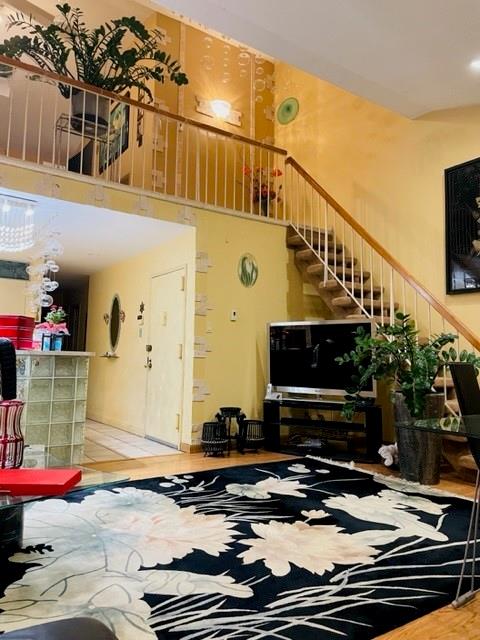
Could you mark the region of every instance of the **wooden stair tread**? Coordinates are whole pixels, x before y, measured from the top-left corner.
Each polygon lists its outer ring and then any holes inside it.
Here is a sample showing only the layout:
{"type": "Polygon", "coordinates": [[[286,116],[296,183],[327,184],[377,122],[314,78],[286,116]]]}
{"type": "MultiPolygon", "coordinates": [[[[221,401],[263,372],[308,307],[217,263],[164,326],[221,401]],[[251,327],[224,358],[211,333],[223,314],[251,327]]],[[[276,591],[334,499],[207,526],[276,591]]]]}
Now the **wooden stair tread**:
{"type": "MultiPolygon", "coordinates": [[[[362,275],[362,271],[355,269],[348,268],[343,269],[341,264],[337,264],[336,273],[343,276],[343,274],[350,277],[353,275],[354,278],[358,278],[362,275]]],[[[323,276],[324,266],[319,262],[308,266],[306,270],[311,275],[322,274],[323,276]]],[[[363,279],[365,283],[370,277],[370,273],[366,271],[363,271],[363,279]]],[[[333,270],[333,264],[328,266],[333,270]]]]}
{"type": "Polygon", "coordinates": [[[446,404],[457,414],[459,414],[460,413],[458,401],[457,399],[447,399],[446,404]]]}
{"type": "Polygon", "coordinates": [[[306,231],[299,234],[294,232],[287,236],[287,244],[293,246],[297,246],[302,244],[305,242],[305,238],[309,239],[313,237],[318,239],[318,237],[325,239],[326,236],[329,240],[333,240],[334,236],[332,231],[328,231],[326,234],[324,229],[317,230],[313,230],[312,234],[309,228],[306,231]]]}
{"type": "MultiPolygon", "coordinates": [[[[329,279],[324,283],[318,284],[319,288],[322,288],[333,291],[338,289],[339,290],[345,290],[343,284],[334,279],[329,279]]],[[[366,293],[371,296],[381,295],[383,288],[375,285],[371,286],[371,280],[369,283],[363,285],[364,297],[366,293]]],[[[357,282],[353,282],[353,289],[354,293],[361,294],[361,283],[357,282]]],[[[351,291],[352,289],[352,281],[345,281],[345,288],[351,291]]]]}
{"type": "MultiPolygon", "coordinates": [[[[387,301],[379,299],[372,299],[364,297],[363,302],[363,307],[370,311],[370,309],[381,309],[388,310],[390,309],[390,305],[387,301]]],[[[332,304],[335,306],[346,308],[353,306],[358,306],[356,302],[350,296],[346,295],[338,297],[332,299],[332,304]]],[[[395,310],[400,306],[395,302],[393,306],[395,310]]]]}
{"type": "MultiPolygon", "coordinates": [[[[304,248],[306,249],[297,250],[295,254],[298,259],[302,261],[308,261],[313,260],[318,261],[319,257],[314,250],[309,248],[304,248]]],[[[336,263],[337,267],[350,267],[353,265],[357,264],[358,260],[355,258],[339,256],[341,255],[337,253],[336,263]]],[[[333,267],[335,263],[335,254],[331,252],[328,252],[328,262],[329,266],[333,267]]],[[[325,260],[325,253],[321,248],[318,252],[321,258],[325,260]]]]}
{"type": "Polygon", "coordinates": [[[442,435],[442,439],[458,443],[466,443],[466,438],[463,436],[459,436],[446,433],[442,435]]]}
{"type": "Polygon", "coordinates": [[[391,320],[390,315],[380,316],[379,315],[369,316],[361,312],[359,308],[359,312],[354,314],[349,314],[344,317],[347,319],[362,319],[362,318],[374,321],[378,324],[390,324],[391,320]]]}
{"type": "Polygon", "coordinates": [[[468,454],[463,455],[458,458],[458,463],[461,467],[473,470],[473,471],[477,471],[478,468],[472,455],[467,453],[468,454]]]}
{"type": "Polygon", "coordinates": [[[434,382],[434,387],[441,388],[450,388],[448,389],[454,388],[454,384],[452,378],[449,376],[437,376],[437,377],[434,382]]]}

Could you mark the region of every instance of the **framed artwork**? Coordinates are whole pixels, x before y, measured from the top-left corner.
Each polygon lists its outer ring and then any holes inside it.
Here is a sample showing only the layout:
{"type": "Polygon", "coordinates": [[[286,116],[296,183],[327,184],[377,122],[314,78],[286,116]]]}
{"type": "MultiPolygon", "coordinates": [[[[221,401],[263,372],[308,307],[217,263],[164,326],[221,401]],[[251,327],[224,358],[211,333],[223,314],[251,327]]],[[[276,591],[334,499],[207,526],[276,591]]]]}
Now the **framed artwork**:
{"type": "Polygon", "coordinates": [[[130,105],[118,102],[112,109],[110,113],[108,142],[104,141],[100,143],[99,150],[99,171],[101,173],[125,152],[129,145],[130,115],[130,105]]]}
{"type": "Polygon", "coordinates": [[[480,290],[480,157],[445,170],[446,236],[446,272],[447,294],[476,292],[480,290]]]}
{"type": "Polygon", "coordinates": [[[253,287],[257,280],[258,276],[258,265],[256,260],[254,256],[249,253],[244,253],[240,258],[238,264],[237,271],[240,281],[244,286],[248,288],[253,287]]]}

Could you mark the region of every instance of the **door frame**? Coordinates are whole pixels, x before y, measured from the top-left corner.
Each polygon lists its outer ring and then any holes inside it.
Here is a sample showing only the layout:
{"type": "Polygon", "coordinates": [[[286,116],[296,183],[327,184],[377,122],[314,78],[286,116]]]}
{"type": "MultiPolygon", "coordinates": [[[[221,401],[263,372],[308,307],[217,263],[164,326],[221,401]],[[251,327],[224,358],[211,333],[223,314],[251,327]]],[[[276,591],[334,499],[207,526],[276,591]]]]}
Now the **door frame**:
{"type": "MultiPolygon", "coordinates": [[[[153,273],[150,277],[149,292],[149,297],[150,309],[152,306],[152,282],[154,278],[172,274],[176,272],[183,272],[184,278],[184,299],[183,303],[184,309],[184,317],[182,331],[183,350],[182,355],[181,400],[180,427],[178,431],[178,442],[174,445],[180,452],[184,425],[185,379],[186,374],[185,359],[185,347],[187,314],[187,285],[188,263],[183,263],[182,265],[168,269],[157,273],[153,273]]],[[[172,447],[172,443],[147,435],[147,403],[150,377],[147,370],[145,389],[145,406],[144,429],[145,437],[153,441],[172,447]]],[[[147,339],[146,344],[151,344],[152,320],[152,316],[150,313],[148,324],[147,339]]]]}

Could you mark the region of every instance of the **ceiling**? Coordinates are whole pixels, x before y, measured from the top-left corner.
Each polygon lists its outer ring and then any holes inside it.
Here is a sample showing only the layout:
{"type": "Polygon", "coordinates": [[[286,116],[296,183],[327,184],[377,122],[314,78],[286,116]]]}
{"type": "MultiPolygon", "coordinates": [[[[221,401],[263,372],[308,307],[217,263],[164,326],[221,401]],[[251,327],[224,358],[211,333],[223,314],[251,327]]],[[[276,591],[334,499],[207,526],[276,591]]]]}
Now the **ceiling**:
{"type": "MultiPolygon", "coordinates": [[[[57,259],[61,269],[59,274],[59,278],[90,275],[105,268],[156,247],[178,235],[185,232],[185,226],[136,215],[123,213],[88,205],[81,205],[69,202],[5,189],[1,189],[0,194],[33,199],[38,203],[35,209],[35,223],[36,235],[44,238],[53,233],[64,247],[64,254],[57,259]]],[[[0,259],[27,262],[31,262],[41,245],[37,243],[33,248],[20,253],[0,252],[0,259]]]]}
{"type": "Polygon", "coordinates": [[[304,0],[294,2],[287,0],[200,0],[156,0],[159,6],[178,13],[223,34],[300,68],[356,94],[410,117],[435,110],[480,104],[480,73],[474,74],[468,67],[469,61],[480,56],[480,2],[473,0],[304,0]]]}

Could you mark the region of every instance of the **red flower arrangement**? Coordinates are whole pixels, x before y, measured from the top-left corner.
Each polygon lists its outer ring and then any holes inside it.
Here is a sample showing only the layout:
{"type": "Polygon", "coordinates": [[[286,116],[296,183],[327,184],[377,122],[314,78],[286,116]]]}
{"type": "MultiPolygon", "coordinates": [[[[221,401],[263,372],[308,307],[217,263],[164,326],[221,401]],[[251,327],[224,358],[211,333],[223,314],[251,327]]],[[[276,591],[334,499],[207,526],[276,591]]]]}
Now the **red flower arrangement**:
{"type": "Polygon", "coordinates": [[[283,175],[282,171],[276,168],[269,170],[264,167],[251,168],[246,165],[243,169],[243,174],[250,179],[248,183],[251,187],[251,195],[253,203],[260,203],[262,215],[268,216],[269,202],[277,199],[277,203],[281,202],[282,185],[275,186],[275,179],[283,175]]]}

